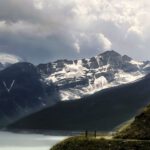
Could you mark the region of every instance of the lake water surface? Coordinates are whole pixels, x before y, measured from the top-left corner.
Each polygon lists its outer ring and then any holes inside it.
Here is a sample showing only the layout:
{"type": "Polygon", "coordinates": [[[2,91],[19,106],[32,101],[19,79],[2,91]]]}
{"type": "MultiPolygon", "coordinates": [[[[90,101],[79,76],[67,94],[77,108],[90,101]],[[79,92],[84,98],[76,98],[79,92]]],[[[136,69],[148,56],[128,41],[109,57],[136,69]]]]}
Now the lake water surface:
{"type": "Polygon", "coordinates": [[[67,138],[67,136],[55,136],[45,135],[39,134],[19,133],[4,132],[0,132],[0,150],[48,150],[57,143],[67,138]]]}

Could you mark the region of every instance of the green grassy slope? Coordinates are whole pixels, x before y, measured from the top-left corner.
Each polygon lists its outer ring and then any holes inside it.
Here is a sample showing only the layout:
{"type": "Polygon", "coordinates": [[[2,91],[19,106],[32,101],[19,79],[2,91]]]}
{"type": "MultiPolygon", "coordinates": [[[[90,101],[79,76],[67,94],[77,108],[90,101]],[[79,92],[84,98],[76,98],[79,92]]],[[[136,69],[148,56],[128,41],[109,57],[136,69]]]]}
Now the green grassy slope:
{"type": "Polygon", "coordinates": [[[117,134],[115,137],[116,138],[131,139],[137,139],[146,140],[150,140],[150,105],[148,106],[147,106],[141,114],[136,117],[135,118],[135,119],[129,126],[118,133],[117,134]]]}
{"type": "Polygon", "coordinates": [[[91,138],[87,139],[83,137],[73,137],[75,138],[70,138],[53,147],[51,150],[149,150],[150,148],[150,141],[146,141],[128,140],[122,140],[124,139],[113,140],[115,139],[111,140],[97,139],[91,138]]]}

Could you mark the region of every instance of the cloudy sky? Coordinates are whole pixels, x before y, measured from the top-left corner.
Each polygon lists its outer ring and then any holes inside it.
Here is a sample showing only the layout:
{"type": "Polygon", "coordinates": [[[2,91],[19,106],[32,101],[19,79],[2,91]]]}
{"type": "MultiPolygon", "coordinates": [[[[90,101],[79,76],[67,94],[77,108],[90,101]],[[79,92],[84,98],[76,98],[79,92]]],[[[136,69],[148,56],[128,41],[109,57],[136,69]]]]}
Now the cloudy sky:
{"type": "Polygon", "coordinates": [[[35,63],[51,61],[62,58],[68,58],[73,59],[93,56],[106,50],[114,49],[115,50],[122,54],[127,54],[133,58],[143,60],[150,59],[150,0],[0,0],[0,53],[7,53],[19,56],[28,61],[31,61],[35,63]]]}

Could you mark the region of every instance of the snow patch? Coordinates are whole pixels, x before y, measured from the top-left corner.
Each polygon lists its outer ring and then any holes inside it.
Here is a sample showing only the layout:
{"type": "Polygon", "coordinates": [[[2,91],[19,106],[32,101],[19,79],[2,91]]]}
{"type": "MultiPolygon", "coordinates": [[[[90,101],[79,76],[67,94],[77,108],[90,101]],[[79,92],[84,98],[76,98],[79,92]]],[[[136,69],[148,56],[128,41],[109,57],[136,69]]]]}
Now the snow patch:
{"type": "Polygon", "coordinates": [[[139,61],[131,60],[130,63],[137,66],[139,69],[141,65],[142,66],[144,63],[139,61]]]}
{"type": "Polygon", "coordinates": [[[107,79],[103,76],[100,77],[94,80],[94,87],[97,88],[103,88],[107,83],[108,85],[107,79]]]}
{"type": "Polygon", "coordinates": [[[126,73],[121,70],[119,70],[118,73],[115,74],[115,82],[113,83],[118,84],[123,84],[132,82],[137,80],[138,79],[142,78],[142,77],[145,75],[139,72],[139,71],[132,73],[126,73]]]}
{"type": "Polygon", "coordinates": [[[85,72],[89,69],[86,69],[86,68],[82,66],[82,61],[78,61],[77,64],[73,63],[74,64],[65,64],[65,67],[61,69],[63,70],[56,72],[52,74],[48,77],[45,79],[48,81],[52,81],[54,83],[62,79],[75,78],[81,77],[85,75],[85,72]]]}
{"type": "Polygon", "coordinates": [[[83,92],[79,90],[71,89],[67,90],[61,90],[60,93],[61,100],[64,101],[69,100],[80,99],[83,94],[83,92]]]}
{"type": "Polygon", "coordinates": [[[149,63],[143,67],[145,69],[150,67],[150,63],[149,63]]]}

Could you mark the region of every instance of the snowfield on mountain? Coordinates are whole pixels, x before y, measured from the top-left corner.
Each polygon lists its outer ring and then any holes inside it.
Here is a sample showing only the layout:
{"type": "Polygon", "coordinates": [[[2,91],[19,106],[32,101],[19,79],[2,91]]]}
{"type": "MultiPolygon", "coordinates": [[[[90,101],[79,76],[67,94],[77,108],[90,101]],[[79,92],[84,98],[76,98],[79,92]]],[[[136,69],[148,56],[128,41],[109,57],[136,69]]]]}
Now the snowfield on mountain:
{"type": "Polygon", "coordinates": [[[144,76],[148,73],[150,72],[150,62],[148,61],[137,61],[125,55],[123,55],[123,56],[116,52],[112,50],[113,51],[107,51],[94,57],[88,59],[74,60],[57,60],[57,61],[46,64],[42,64],[38,65],[38,68],[46,84],[50,84],[52,82],[58,86],[61,100],[64,100],[79,99],[87,95],[93,94],[96,92],[106,88],[117,86],[123,84],[129,83],[137,80],[144,76]]]}

